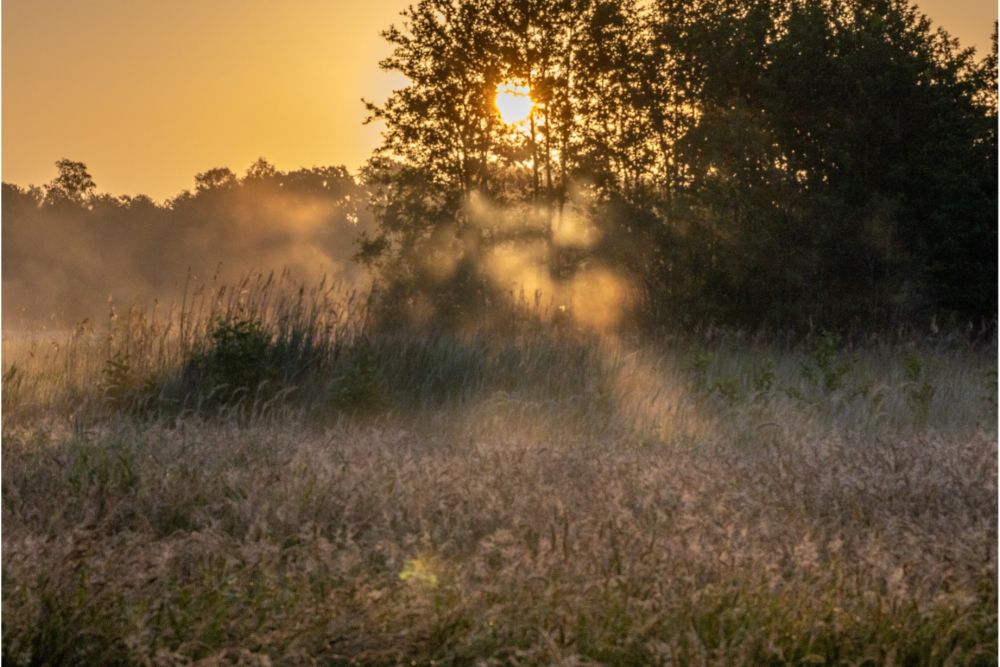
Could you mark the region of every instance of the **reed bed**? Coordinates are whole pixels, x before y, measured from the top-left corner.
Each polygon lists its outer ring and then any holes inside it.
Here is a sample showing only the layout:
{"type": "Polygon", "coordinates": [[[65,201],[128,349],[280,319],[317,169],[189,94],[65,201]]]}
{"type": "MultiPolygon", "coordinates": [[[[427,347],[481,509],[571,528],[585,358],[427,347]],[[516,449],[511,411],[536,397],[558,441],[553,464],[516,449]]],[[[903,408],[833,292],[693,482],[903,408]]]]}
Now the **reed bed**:
{"type": "Polygon", "coordinates": [[[367,299],[324,285],[308,290],[281,277],[257,276],[234,288],[205,289],[160,318],[136,308],[65,334],[57,348],[40,336],[3,338],[3,660],[11,664],[280,665],[748,665],[825,664],[988,665],[997,663],[997,400],[996,339],[971,345],[962,337],[855,343],[823,334],[781,345],[727,333],[650,341],[571,330],[515,308],[501,331],[486,326],[460,334],[384,331],[368,322],[367,299]]]}

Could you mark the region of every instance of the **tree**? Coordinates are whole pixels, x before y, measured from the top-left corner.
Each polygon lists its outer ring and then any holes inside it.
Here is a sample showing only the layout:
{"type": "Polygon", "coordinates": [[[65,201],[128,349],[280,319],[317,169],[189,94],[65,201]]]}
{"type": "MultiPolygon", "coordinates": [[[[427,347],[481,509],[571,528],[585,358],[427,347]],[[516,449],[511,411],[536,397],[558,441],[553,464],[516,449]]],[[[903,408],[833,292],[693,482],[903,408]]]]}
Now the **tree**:
{"type": "Polygon", "coordinates": [[[904,0],[708,0],[696,3],[660,0],[651,14],[651,72],[645,98],[668,174],[656,293],[676,295],[676,276],[684,274],[689,296],[682,310],[754,325],[801,322],[806,315],[835,327],[862,321],[875,325],[915,314],[919,309],[943,309],[979,318],[995,313],[996,229],[995,122],[980,99],[991,87],[967,51],[963,49],[904,0]]]}
{"type": "Polygon", "coordinates": [[[932,31],[930,21],[904,0],[827,0],[793,3],[782,35],[771,47],[771,62],[763,74],[759,104],[774,132],[792,171],[813,204],[809,218],[823,229],[828,285],[840,284],[838,300],[863,304],[881,292],[900,313],[918,308],[944,309],[979,318],[995,312],[996,176],[988,177],[997,149],[989,147],[987,115],[975,104],[981,84],[971,50],[963,49],[943,31],[932,31]],[[892,295],[901,293],[907,283],[922,283],[923,299],[904,302],[892,295]]]}
{"type": "Polygon", "coordinates": [[[481,260],[496,244],[545,243],[551,280],[568,282],[588,262],[629,273],[645,286],[649,316],[657,325],[681,312],[689,322],[713,320],[748,326],[875,325],[933,310],[973,317],[996,316],[996,56],[976,59],[904,0],[553,0],[423,0],[403,13],[409,23],[383,33],[395,49],[382,65],[411,79],[382,106],[369,104],[372,119],[386,122],[383,143],[366,167],[379,234],[361,239],[360,258],[376,264],[400,297],[432,292],[435,307],[454,308],[484,300],[489,283],[481,276],[481,260]],[[572,190],[588,192],[587,216],[605,231],[600,241],[584,249],[561,247],[556,234],[572,190]],[[535,105],[523,131],[501,124],[492,102],[498,82],[527,83],[535,105]],[[471,210],[498,205],[524,223],[506,230],[471,210]]]}
{"type": "Polygon", "coordinates": [[[46,203],[52,204],[63,203],[68,203],[79,206],[84,204],[96,189],[96,185],[88,171],[85,163],[61,159],[55,163],[59,174],[45,187],[46,197],[46,203]]]}
{"type": "Polygon", "coordinates": [[[379,264],[384,277],[411,298],[414,290],[431,295],[437,309],[453,311],[489,300],[489,281],[481,274],[483,254],[498,243],[545,243],[554,280],[568,279],[581,259],[559,249],[553,237],[572,183],[590,183],[604,199],[623,186],[636,190],[643,171],[633,147],[642,127],[631,99],[637,76],[626,68],[631,48],[640,42],[641,25],[637,3],[606,0],[425,0],[403,12],[408,22],[402,31],[394,26],[382,34],[396,48],[381,66],[407,75],[411,84],[394,92],[383,106],[368,104],[372,119],[386,122],[382,144],[366,167],[366,180],[374,191],[374,208],[380,232],[375,238],[362,237],[359,259],[379,264]],[[498,84],[511,81],[528,85],[535,105],[524,130],[503,124],[494,103],[498,84]],[[487,217],[472,214],[477,202],[516,210],[522,224],[503,227],[487,217]]]}
{"type": "Polygon", "coordinates": [[[260,180],[262,181],[275,178],[279,173],[274,165],[270,163],[264,158],[260,157],[248,168],[244,176],[244,181],[253,180],[260,180]]]}
{"type": "Polygon", "coordinates": [[[195,176],[196,192],[199,193],[222,189],[234,186],[237,182],[236,174],[226,167],[209,169],[208,171],[200,173],[195,176]]]}
{"type": "Polygon", "coordinates": [[[362,237],[359,257],[368,262],[380,262],[385,276],[400,291],[399,298],[406,298],[416,286],[434,297],[438,310],[454,312],[471,301],[483,301],[483,281],[477,278],[483,231],[467,214],[474,193],[488,194],[494,186],[490,179],[503,129],[494,105],[495,90],[501,76],[497,45],[497,28],[480,2],[472,0],[424,0],[402,12],[407,22],[402,30],[393,25],[381,34],[395,47],[392,54],[380,64],[383,69],[402,72],[411,83],[393,93],[382,106],[366,103],[370,116],[367,122],[384,121],[383,142],[365,168],[365,180],[373,191],[373,207],[380,226],[376,238],[362,237]]]}

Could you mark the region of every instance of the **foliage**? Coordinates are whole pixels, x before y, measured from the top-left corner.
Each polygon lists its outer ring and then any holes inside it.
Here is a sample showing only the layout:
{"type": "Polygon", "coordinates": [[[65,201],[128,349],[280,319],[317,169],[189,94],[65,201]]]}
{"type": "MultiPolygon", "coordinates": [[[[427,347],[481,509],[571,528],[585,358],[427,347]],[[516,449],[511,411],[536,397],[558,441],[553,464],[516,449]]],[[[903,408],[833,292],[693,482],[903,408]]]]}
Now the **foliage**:
{"type": "Polygon", "coordinates": [[[191,362],[192,368],[203,373],[203,380],[211,392],[219,391],[228,396],[232,396],[240,390],[254,392],[264,383],[275,380],[275,371],[270,364],[270,353],[272,345],[272,336],[266,332],[259,321],[240,319],[226,321],[220,317],[210,335],[212,347],[204,353],[195,356],[191,362]]]}
{"type": "Polygon", "coordinates": [[[338,373],[329,381],[328,388],[332,401],[337,408],[350,411],[371,412],[387,408],[386,384],[381,363],[379,348],[368,341],[363,341],[343,353],[345,358],[338,366],[338,373]]]}
{"type": "Polygon", "coordinates": [[[195,187],[160,205],[146,198],[99,195],[84,164],[62,159],[50,185],[26,189],[4,183],[4,274],[15,304],[46,318],[53,302],[35,295],[54,291],[78,319],[91,314],[62,274],[83,275],[101,297],[127,283],[159,294],[188,269],[205,279],[225,261],[228,280],[253,267],[286,265],[300,274],[320,262],[338,265],[353,255],[380,277],[380,318],[387,327],[428,322],[457,331],[483,313],[509,307],[519,282],[549,298],[581,291],[589,274],[614,275],[630,294],[615,321],[653,331],[695,329],[712,323],[763,330],[887,330],[919,321],[991,323],[996,319],[997,148],[996,47],[979,60],[904,0],[655,0],[421,0],[404,11],[404,23],[382,33],[393,50],[380,66],[404,74],[409,82],[380,104],[368,101],[369,121],[384,123],[383,140],[356,180],[341,167],[281,172],[261,158],[240,176],[224,166],[195,175],[195,187]],[[534,111],[521,126],[505,125],[493,104],[497,86],[512,79],[532,88],[534,111]],[[87,263],[88,248],[105,254],[100,273],[87,263]],[[126,227],[133,243],[120,244],[126,227]]]}
{"type": "Polygon", "coordinates": [[[77,206],[85,206],[93,196],[97,186],[84,163],[61,159],[55,163],[59,173],[56,177],[45,189],[45,204],[52,206],[64,205],[77,206]]]}
{"type": "MultiPolygon", "coordinates": [[[[395,50],[382,66],[406,73],[412,83],[369,111],[387,130],[364,176],[378,228],[361,236],[359,257],[381,271],[383,302],[262,276],[190,295],[163,320],[135,307],[98,329],[83,324],[63,340],[45,331],[3,340],[3,659],[12,664],[709,664],[993,664],[997,653],[996,326],[894,338],[842,336],[860,323],[878,331],[927,311],[995,319],[996,50],[981,64],[902,0],[654,0],[422,0],[384,34],[395,50]],[[562,289],[594,267],[626,273],[643,290],[644,323],[657,337],[598,337],[530,303],[489,275],[489,255],[498,248],[540,250],[542,279],[562,289]],[[502,126],[492,107],[492,90],[507,77],[529,81],[538,105],[525,130],[502,126]],[[598,230],[585,246],[558,241],[564,214],[591,222],[598,230]],[[705,322],[782,331],[773,339],[705,322]]],[[[83,164],[64,161],[50,187],[26,191],[4,184],[3,212],[15,211],[16,273],[29,263],[24,248],[56,236],[32,221],[57,219],[114,239],[122,222],[151,221],[150,249],[186,259],[175,225],[229,238],[235,210],[259,210],[266,222],[303,202],[278,193],[300,190],[329,216],[336,242],[369,196],[342,168],[282,173],[261,159],[240,178],[224,167],[195,176],[196,189],[167,203],[97,196],[83,164]]],[[[584,304],[613,305],[594,288],[584,304]]]]}
{"type": "Polygon", "coordinates": [[[4,338],[3,504],[3,658],[5,663],[225,661],[260,665],[321,661],[462,663],[517,654],[525,665],[572,661],[698,661],[709,652],[727,664],[904,657],[912,665],[976,660],[996,653],[996,339],[969,345],[967,331],[852,343],[826,333],[802,341],[768,340],[718,328],[670,341],[602,338],[538,322],[514,331],[487,318],[463,335],[368,330],[368,314],[354,295],[258,277],[189,301],[177,320],[163,323],[131,308],[95,331],[82,327],[65,340],[4,338]],[[117,410],[107,395],[150,375],[160,378],[156,394],[143,410],[117,410]],[[279,378],[257,392],[210,392],[208,369],[216,381],[249,386],[260,377],[279,378]]]}
{"type": "Polygon", "coordinates": [[[144,378],[139,377],[129,354],[122,352],[116,352],[106,361],[101,373],[102,377],[99,386],[110,409],[114,411],[141,409],[147,409],[150,402],[155,396],[159,388],[159,383],[155,375],[151,373],[144,378]]]}
{"type": "Polygon", "coordinates": [[[658,1],[644,9],[632,2],[585,1],[425,0],[409,8],[405,29],[392,27],[383,34],[395,50],[381,67],[406,74],[411,83],[369,110],[388,130],[365,175],[377,192],[373,206],[380,233],[363,241],[361,256],[379,266],[396,312],[429,293],[431,309],[478,309],[493,301],[483,260],[496,245],[546,246],[546,268],[556,283],[569,283],[582,266],[604,266],[621,272],[644,287],[644,321],[651,326],[694,326],[712,321],[758,327],[880,328],[933,312],[993,321],[996,303],[996,192],[995,71],[989,56],[980,62],[904,0],[658,1]],[[585,211],[604,239],[582,251],[561,248],[554,235],[576,187],[590,191],[595,205],[585,211]],[[529,84],[536,106],[525,128],[504,127],[490,101],[497,84],[509,78],[529,84]],[[474,214],[483,201],[521,220],[517,237],[474,214]]]}

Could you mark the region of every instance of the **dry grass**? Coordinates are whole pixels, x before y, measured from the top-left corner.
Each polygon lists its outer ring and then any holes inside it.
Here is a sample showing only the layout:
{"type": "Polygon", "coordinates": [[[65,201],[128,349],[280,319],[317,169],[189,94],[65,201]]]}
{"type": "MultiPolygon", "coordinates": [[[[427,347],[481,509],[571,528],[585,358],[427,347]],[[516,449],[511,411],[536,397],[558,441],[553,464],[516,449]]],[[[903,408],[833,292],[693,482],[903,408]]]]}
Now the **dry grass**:
{"type": "MultiPolygon", "coordinates": [[[[92,379],[116,352],[102,331],[89,352],[83,335],[59,352],[63,365],[21,362],[20,386],[5,378],[3,452],[3,659],[6,664],[296,665],[331,664],[690,665],[825,664],[985,665],[997,663],[997,476],[996,350],[949,345],[844,347],[819,339],[787,350],[732,340],[651,345],[525,330],[511,337],[366,337],[378,391],[377,411],[348,410],[322,392],[342,392],[342,362],[331,353],[307,381],[315,396],[275,401],[271,410],[110,410],[109,388],[92,379]],[[64,363],[71,355],[95,360],[73,372],[64,363]],[[439,380],[414,381],[437,365],[439,380]]],[[[172,397],[184,356],[148,356],[156,397],[172,397]]],[[[341,356],[358,342],[340,320],[341,356]]],[[[163,350],[183,349],[165,333],[163,350]]],[[[134,324],[131,339],[153,338],[134,324]]]]}

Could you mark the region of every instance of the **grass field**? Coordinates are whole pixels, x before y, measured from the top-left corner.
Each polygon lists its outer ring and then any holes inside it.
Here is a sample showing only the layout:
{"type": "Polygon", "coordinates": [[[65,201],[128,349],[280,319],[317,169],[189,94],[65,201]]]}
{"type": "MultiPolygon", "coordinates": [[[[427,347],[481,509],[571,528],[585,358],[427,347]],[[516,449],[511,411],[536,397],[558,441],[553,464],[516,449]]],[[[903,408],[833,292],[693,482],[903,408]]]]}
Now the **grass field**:
{"type": "Polygon", "coordinates": [[[851,340],[817,334],[797,340],[758,340],[729,331],[651,341],[589,334],[525,317],[452,335],[374,333],[366,324],[363,300],[327,287],[298,291],[284,281],[262,279],[193,296],[172,312],[130,310],[64,334],[5,331],[3,357],[3,661],[5,665],[864,665],[997,665],[997,339],[969,344],[967,335],[851,340]]]}

